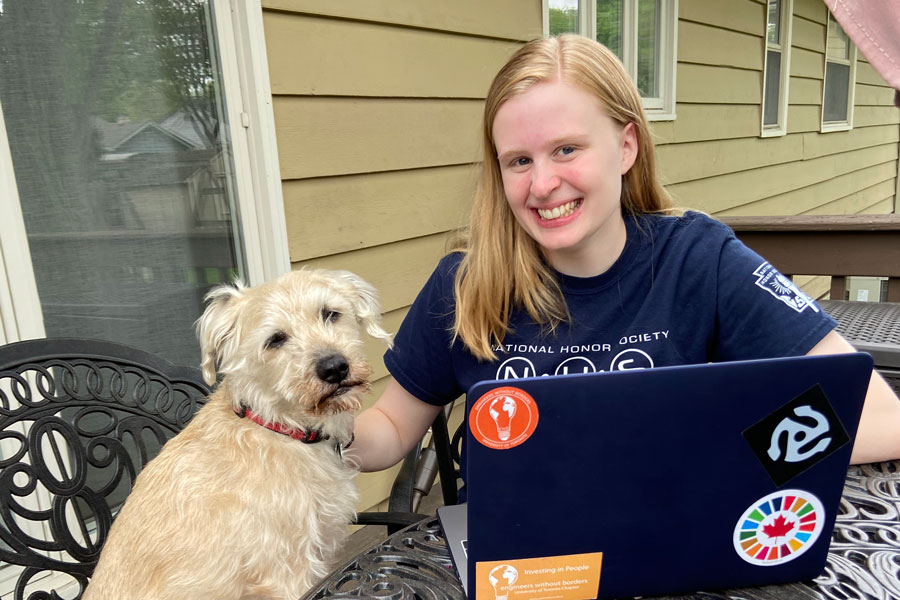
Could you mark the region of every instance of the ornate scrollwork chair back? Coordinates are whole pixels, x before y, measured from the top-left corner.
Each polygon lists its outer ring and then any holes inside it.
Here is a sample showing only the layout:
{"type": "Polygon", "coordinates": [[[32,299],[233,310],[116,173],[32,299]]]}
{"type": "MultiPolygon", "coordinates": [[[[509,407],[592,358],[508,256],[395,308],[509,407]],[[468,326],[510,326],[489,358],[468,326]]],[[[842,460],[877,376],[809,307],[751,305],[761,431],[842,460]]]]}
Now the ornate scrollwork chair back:
{"type": "Polygon", "coordinates": [[[123,345],[96,340],[50,339],[20,342],[0,347],[0,552],[0,584],[13,588],[12,598],[36,600],[81,597],[96,564],[112,522],[141,469],[157,454],[164,443],[183,429],[210,393],[198,370],[176,366],[152,354],[123,345]]]}

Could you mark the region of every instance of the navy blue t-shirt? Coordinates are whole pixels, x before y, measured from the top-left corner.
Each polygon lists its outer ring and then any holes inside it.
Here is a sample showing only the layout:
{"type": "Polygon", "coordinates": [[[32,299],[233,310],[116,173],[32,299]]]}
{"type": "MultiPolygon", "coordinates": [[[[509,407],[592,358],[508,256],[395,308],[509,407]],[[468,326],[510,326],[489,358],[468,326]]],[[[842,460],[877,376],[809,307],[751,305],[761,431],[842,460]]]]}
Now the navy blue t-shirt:
{"type": "Polygon", "coordinates": [[[453,280],[462,256],[458,253],[444,257],[416,299],[395,337],[394,347],[383,356],[388,369],[401,386],[420,400],[441,406],[464,394],[472,384],[482,380],[656,367],[807,354],[837,323],[789,280],[736,238],[730,228],[702,214],[689,212],[680,217],[656,215],[626,216],[627,241],[622,253],[610,269],[597,277],[581,278],[557,274],[572,318],[551,335],[522,311],[513,312],[505,341],[494,348],[497,361],[479,361],[457,340],[451,344],[454,307],[453,280]]]}

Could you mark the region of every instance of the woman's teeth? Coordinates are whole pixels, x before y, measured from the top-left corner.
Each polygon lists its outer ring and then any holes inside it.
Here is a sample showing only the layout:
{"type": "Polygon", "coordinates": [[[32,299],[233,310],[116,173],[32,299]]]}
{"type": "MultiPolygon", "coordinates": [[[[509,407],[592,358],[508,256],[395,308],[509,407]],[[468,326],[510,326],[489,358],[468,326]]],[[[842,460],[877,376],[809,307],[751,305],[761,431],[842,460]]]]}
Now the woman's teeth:
{"type": "Polygon", "coordinates": [[[538,214],[542,220],[552,220],[562,217],[566,217],[574,213],[581,204],[581,200],[576,200],[554,208],[552,209],[537,209],[538,214]]]}

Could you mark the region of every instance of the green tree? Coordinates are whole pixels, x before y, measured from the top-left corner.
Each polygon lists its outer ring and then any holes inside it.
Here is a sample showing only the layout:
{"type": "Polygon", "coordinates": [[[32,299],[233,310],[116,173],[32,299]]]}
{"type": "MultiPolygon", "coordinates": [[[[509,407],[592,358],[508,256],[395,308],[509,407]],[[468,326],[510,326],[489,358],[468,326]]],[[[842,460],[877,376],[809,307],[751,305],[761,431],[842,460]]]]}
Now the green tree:
{"type": "Polygon", "coordinates": [[[638,3],[638,46],[636,83],[642,96],[647,97],[655,97],[659,96],[657,69],[659,58],[658,40],[659,32],[659,14],[657,2],[645,1],[638,3]]]}
{"type": "Polygon", "coordinates": [[[578,13],[577,9],[569,9],[549,8],[549,31],[550,35],[559,35],[565,33],[573,33],[577,32],[578,26],[578,13]]]}
{"type": "Polygon", "coordinates": [[[622,31],[623,25],[622,0],[597,0],[596,40],[610,48],[621,60],[623,56],[622,51],[622,31]]]}

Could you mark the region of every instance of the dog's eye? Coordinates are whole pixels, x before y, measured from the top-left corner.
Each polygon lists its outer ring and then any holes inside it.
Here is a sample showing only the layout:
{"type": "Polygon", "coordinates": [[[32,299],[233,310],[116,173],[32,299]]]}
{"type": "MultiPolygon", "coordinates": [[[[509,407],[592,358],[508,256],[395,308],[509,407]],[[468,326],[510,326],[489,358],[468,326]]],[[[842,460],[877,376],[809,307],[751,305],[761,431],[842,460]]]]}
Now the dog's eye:
{"type": "Polygon", "coordinates": [[[265,349],[271,349],[278,348],[284,345],[288,338],[287,333],[279,331],[269,337],[265,344],[265,349]]]}
{"type": "Polygon", "coordinates": [[[332,323],[336,322],[340,318],[341,314],[340,312],[331,310],[326,308],[322,310],[322,318],[325,322],[332,323]]]}

